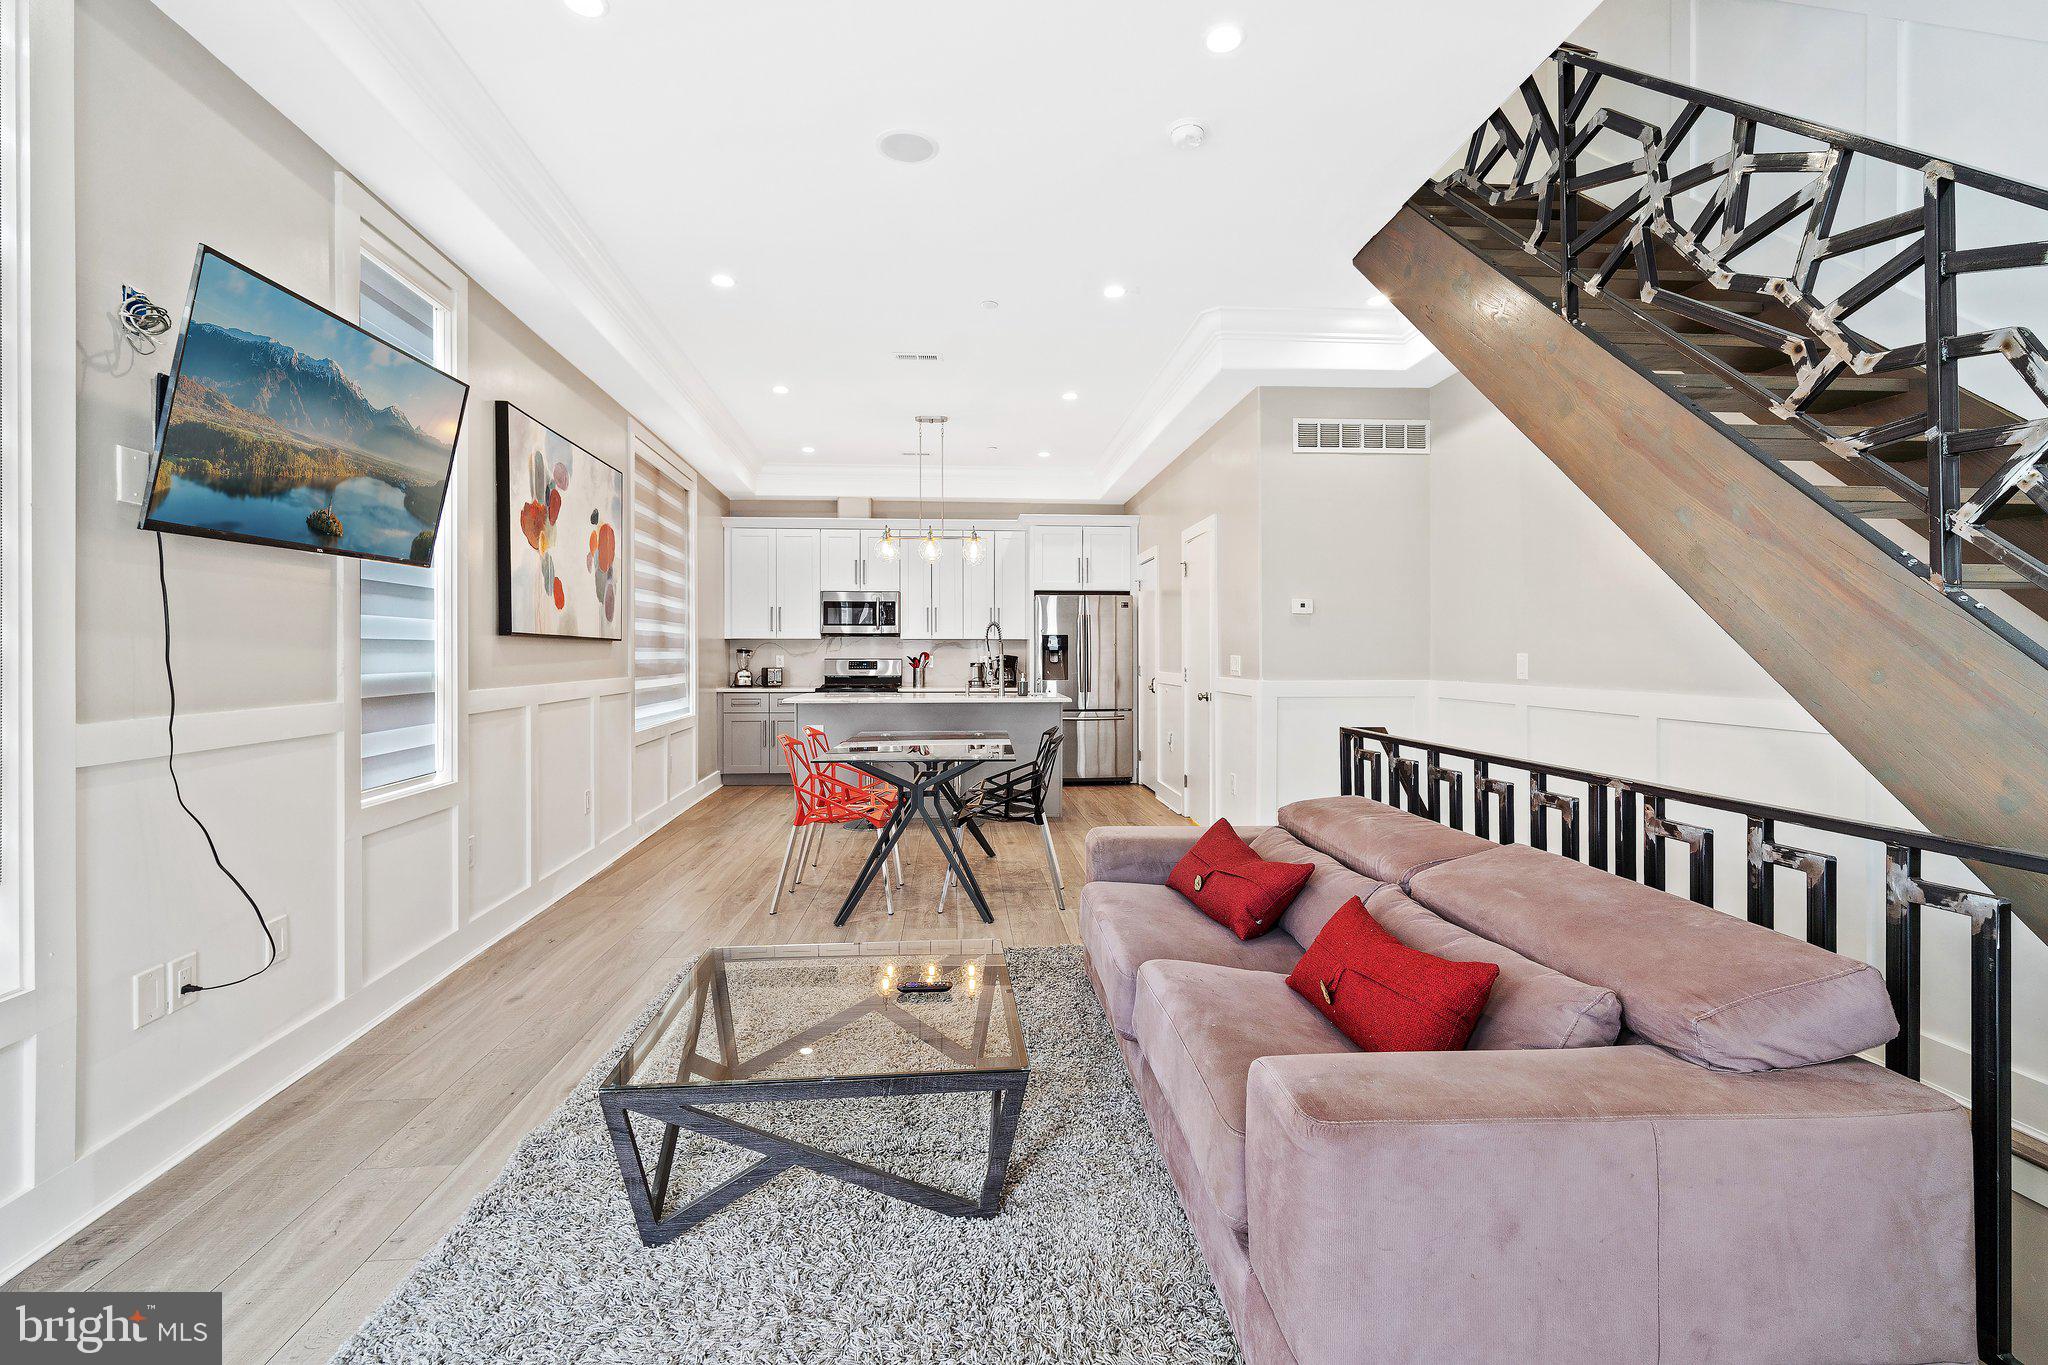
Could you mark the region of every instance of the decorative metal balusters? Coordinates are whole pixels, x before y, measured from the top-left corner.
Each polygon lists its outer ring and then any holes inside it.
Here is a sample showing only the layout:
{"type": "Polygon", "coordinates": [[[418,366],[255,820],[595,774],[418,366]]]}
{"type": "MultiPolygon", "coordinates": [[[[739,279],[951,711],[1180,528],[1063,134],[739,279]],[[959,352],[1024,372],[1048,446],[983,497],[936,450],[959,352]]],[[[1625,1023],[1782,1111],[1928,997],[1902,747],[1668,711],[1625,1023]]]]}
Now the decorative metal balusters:
{"type": "MultiPolygon", "coordinates": [[[[2019,498],[2048,510],[2048,345],[2023,324],[1962,328],[1957,283],[1970,275],[2048,266],[2048,239],[1961,247],[1958,190],[1982,193],[2013,207],[2048,212],[2048,189],[1619,66],[1568,45],[1471,135],[1462,161],[1430,188],[1556,271],[1558,311],[1597,334],[1612,320],[1652,333],[1745,401],[1857,466],[1905,516],[1928,521],[1924,559],[1866,524],[1873,515],[1792,474],[1752,443],[1751,450],[2037,662],[2048,663],[2048,650],[1978,600],[1973,588],[2048,588],[2048,561],[2000,531],[1996,514],[2019,498]],[[1845,380],[1918,371],[1925,382],[1874,422],[1847,430],[1828,424],[1830,393],[1845,380]],[[1957,366],[1971,357],[2002,357],[2040,408],[2030,419],[1964,399],[1957,366]],[[1851,213],[1850,177],[1855,166],[1904,169],[1918,185],[1917,202],[1887,212],[1851,213]],[[1735,362],[1719,336],[1783,354],[1793,374],[1773,385],[1735,362]],[[1910,334],[1883,341],[1858,326],[1879,305],[1918,319],[1910,334]],[[1990,451],[2001,457],[1966,495],[1961,461],[1990,451]],[[1596,297],[1621,315],[1582,313],[1581,299],[1596,297]],[[1674,111],[1659,122],[1639,111],[1663,102],[1674,111]],[[1965,546],[1994,562],[1966,567],[1965,546]],[[1633,288],[1615,287],[1622,269],[1635,272],[1633,288]]],[[[1996,232],[1988,211],[1967,225],[1996,232]]]]}

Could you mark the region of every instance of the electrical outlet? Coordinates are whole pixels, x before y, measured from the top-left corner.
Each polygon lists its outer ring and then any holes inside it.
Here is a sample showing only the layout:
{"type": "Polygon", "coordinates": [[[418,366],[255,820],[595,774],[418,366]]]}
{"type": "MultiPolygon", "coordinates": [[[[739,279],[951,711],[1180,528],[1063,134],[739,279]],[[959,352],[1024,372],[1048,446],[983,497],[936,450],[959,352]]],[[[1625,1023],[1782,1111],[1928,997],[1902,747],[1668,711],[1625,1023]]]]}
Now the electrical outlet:
{"type": "Polygon", "coordinates": [[[583,810],[586,815],[590,814],[592,810],[592,792],[586,788],[583,810]]]}
{"type": "Polygon", "coordinates": [[[1308,615],[1313,613],[1314,608],[1312,598],[1294,598],[1291,602],[1291,613],[1298,615],[1308,615]]]}
{"type": "Polygon", "coordinates": [[[117,501],[125,504],[140,505],[144,502],[147,490],[150,456],[148,451],[117,445],[115,449],[115,496],[117,501]]]}
{"type": "Polygon", "coordinates": [[[1515,656],[1515,673],[1517,680],[1529,680],[1529,654],[1525,652],[1518,652],[1515,656]]]}
{"type": "Polygon", "coordinates": [[[776,653],[774,657],[774,666],[782,668],[785,664],[785,656],[781,653],[776,653]]]}
{"type": "Polygon", "coordinates": [[[1238,654],[1230,654],[1228,658],[1228,671],[1231,676],[1242,676],[1242,656],[1238,654]]]}
{"type": "Polygon", "coordinates": [[[285,914],[281,913],[267,917],[266,922],[276,946],[275,961],[280,964],[289,958],[291,946],[289,917],[285,914]]]}
{"type": "Polygon", "coordinates": [[[139,1029],[164,1017],[169,1010],[166,967],[158,965],[137,973],[132,977],[132,1028],[139,1029]]]}
{"type": "Polygon", "coordinates": [[[196,1002],[198,993],[185,993],[184,986],[198,984],[199,957],[196,951],[172,960],[168,965],[168,982],[170,1009],[174,1011],[196,1002]]]}
{"type": "Polygon", "coordinates": [[[1228,790],[1230,795],[1234,797],[1238,794],[1238,781],[1237,774],[1233,772],[1228,775],[1228,790]]]}
{"type": "Polygon", "coordinates": [[[478,841],[478,836],[472,834],[467,837],[467,865],[473,869],[476,864],[478,841]]]}

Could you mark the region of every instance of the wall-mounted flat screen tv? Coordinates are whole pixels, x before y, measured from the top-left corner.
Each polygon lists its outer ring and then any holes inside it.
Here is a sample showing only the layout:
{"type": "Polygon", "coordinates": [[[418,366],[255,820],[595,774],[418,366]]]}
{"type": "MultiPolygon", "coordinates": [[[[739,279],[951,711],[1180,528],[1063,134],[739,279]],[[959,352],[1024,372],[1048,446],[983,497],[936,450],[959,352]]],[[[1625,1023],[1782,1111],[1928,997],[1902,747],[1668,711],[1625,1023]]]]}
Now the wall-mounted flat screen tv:
{"type": "Polygon", "coordinates": [[[469,386],[210,248],[201,246],[157,433],[154,467],[141,521],[142,528],[424,566],[430,564],[469,386]]]}

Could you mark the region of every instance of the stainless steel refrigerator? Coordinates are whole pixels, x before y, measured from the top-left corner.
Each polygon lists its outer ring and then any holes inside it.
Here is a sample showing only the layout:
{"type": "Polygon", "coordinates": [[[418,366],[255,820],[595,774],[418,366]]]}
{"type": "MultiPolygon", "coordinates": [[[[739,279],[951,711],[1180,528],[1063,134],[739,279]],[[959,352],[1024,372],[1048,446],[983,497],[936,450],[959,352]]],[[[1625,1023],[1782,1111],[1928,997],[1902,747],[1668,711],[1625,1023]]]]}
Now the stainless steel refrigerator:
{"type": "Polygon", "coordinates": [[[1068,696],[1062,712],[1062,768],[1066,782],[1132,782],[1135,778],[1136,635],[1134,598],[1129,593],[1038,593],[1035,602],[1031,657],[1033,682],[1068,696]]]}

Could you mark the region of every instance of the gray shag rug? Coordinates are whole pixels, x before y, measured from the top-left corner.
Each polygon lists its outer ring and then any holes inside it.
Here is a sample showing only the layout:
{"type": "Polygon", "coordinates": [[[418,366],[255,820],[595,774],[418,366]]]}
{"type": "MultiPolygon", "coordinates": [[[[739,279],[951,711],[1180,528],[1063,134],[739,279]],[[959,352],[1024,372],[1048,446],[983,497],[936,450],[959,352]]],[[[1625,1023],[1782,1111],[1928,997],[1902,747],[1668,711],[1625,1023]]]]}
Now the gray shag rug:
{"type": "MultiPolygon", "coordinates": [[[[1225,1362],[1240,1356],[1076,948],[1015,949],[1007,953],[1032,1066],[1002,1214],[987,1221],[946,1217],[806,1171],[786,1171],[665,1247],[640,1244],[595,1096],[596,1084],[667,996],[666,990],[546,1122],[526,1138],[496,1181],[334,1359],[344,1362],[887,1362],[1225,1362]]],[[[986,1164],[987,1096],[978,1095],[752,1106],[725,1112],[943,1188],[976,1193],[986,1164]]],[[[716,1182],[750,1156],[684,1132],[674,1185],[685,1198],[716,1182]]],[[[650,1159],[659,1138],[640,1132],[650,1159]]]]}

